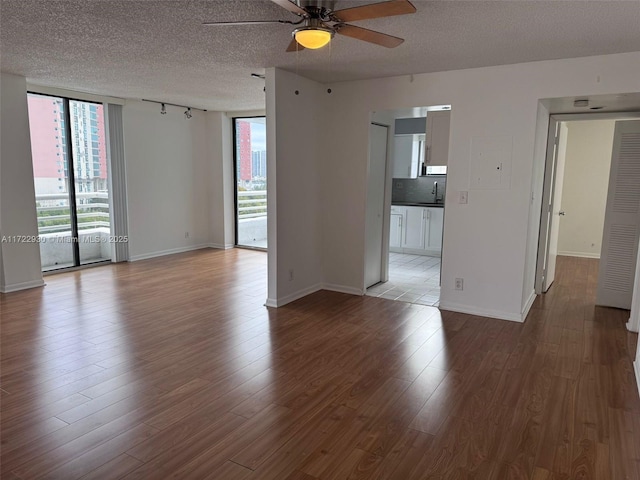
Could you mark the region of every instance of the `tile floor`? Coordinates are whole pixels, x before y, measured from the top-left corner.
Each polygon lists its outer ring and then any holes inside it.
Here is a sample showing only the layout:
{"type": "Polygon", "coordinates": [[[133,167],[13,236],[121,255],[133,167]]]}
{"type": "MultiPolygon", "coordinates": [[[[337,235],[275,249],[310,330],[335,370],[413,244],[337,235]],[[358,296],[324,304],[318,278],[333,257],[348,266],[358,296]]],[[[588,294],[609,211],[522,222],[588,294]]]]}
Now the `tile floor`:
{"type": "Polygon", "coordinates": [[[427,256],[396,253],[390,253],[389,260],[389,281],[372,286],[367,291],[367,295],[424,305],[439,306],[440,290],[440,258],[427,256]]]}

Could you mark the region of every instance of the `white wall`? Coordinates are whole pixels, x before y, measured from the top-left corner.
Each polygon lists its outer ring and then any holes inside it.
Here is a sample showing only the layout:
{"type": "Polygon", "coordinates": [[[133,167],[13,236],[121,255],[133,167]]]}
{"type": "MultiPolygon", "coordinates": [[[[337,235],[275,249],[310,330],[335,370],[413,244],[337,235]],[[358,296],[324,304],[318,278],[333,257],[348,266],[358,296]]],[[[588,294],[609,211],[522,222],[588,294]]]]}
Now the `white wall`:
{"type": "Polygon", "coordinates": [[[565,171],[562,194],[562,209],[567,214],[560,219],[558,254],[599,259],[601,249],[613,139],[615,120],[567,121],[568,132],[565,171]]]}
{"type": "Polygon", "coordinates": [[[212,245],[217,248],[233,248],[235,241],[235,223],[233,157],[232,119],[221,112],[206,112],[207,139],[207,154],[210,164],[209,194],[211,211],[210,218],[210,233],[212,245]]]}
{"type": "MultiPolygon", "coordinates": [[[[0,80],[0,238],[17,236],[38,237],[37,220],[27,103],[26,78],[2,73],[0,80]]],[[[26,241],[18,243],[0,242],[0,266],[2,270],[0,277],[0,291],[5,292],[43,285],[40,261],[39,243],[26,241]]]]}
{"type": "Polygon", "coordinates": [[[520,321],[532,297],[539,222],[544,150],[536,146],[548,124],[545,112],[539,109],[539,99],[566,96],[640,91],[640,53],[636,53],[541,62],[333,84],[333,95],[321,97],[328,114],[324,136],[334,147],[325,151],[321,166],[324,170],[320,199],[323,209],[323,265],[325,282],[358,289],[363,283],[364,250],[363,246],[369,113],[373,111],[422,105],[452,104],[449,166],[443,259],[441,306],[449,309],[520,321]],[[512,142],[510,179],[505,189],[470,189],[470,145],[473,137],[507,136],[512,142]],[[455,277],[464,277],[465,291],[454,291],[453,286],[455,277]],[[469,191],[467,206],[456,203],[459,191],[469,191]]]}
{"type": "Polygon", "coordinates": [[[160,107],[156,104],[133,101],[127,103],[123,109],[124,138],[127,181],[130,259],[135,260],[207,246],[210,242],[210,220],[211,204],[209,180],[211,169],[207,153],[207,120],[204,112],[193,110],[193,118],[186,119],[181,108],[168,106],[166,115],[160,115],[160,107]],[[189,237],[185,239],[185,232],[189,232],[189,237]]]}
{"type": "Polygon", "coordinates": [[[271,306],[282,305],[321,288],[322,276],[319,189],[319,170],[334,144],[322,136],[323,119],[322,114],[323,89],[320,84],[282,70],[268,69],[266,73],[268,202],[268,269],[269,275],[267,304],[271,306]],[[293,269],[293,280],[289,277],[293,269]]]}

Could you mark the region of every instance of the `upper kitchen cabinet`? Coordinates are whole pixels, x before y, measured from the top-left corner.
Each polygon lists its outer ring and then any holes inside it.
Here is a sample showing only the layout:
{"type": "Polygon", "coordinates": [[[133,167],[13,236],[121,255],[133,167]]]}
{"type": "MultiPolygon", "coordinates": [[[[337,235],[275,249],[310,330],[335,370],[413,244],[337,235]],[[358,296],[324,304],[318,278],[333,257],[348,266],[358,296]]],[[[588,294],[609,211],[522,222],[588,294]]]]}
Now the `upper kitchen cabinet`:
{"type": "Polygon", "coordinates": [[[446,166],[448,161],[450,122],[450,111],[433,111],[427,113],[426,124],[426,164],[430,166],[446,166]]]}

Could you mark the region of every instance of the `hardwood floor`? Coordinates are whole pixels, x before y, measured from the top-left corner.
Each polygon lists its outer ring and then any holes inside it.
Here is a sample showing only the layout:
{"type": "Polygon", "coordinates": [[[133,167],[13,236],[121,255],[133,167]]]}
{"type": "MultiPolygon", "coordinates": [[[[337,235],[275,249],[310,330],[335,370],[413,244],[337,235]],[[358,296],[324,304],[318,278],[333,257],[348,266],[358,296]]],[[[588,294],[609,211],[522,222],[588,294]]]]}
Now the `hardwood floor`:
{"type": "Polygon", "coordinates": [[[266,256],[263,252],[202,250],[173,256],[46,277],[47,287],[0,296],[2,337],[1,390],[1,478],[116,479],[267,479],[290,480],[339,479],[582,479],[615,480],[640,478],[640,401],[632,367],[637,336],[626,331],[627,311],[594,307],[597,261],[559,257],[557,280],[548,294],[537,300],[525,324],[439,311],[432,307],[321,291],[277,310],[265,308],[266,256]]]}

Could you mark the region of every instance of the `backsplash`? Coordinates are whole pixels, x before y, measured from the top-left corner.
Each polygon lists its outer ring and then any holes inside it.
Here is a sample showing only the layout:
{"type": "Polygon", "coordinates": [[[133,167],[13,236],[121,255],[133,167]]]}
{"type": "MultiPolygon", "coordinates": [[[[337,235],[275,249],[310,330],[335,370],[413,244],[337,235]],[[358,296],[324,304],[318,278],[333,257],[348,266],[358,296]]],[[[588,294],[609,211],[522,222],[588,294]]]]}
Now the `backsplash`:
{"type": "Polygon", "coordinates": [[[446,186],[446,175],[431,175],[412,179],[402,179],[404,178],[393,179],[392,194],[392,203],[436,203],[434,183],[437,182],[437,187],[438,203],[444,203],[444,197],[446,186]]]}

